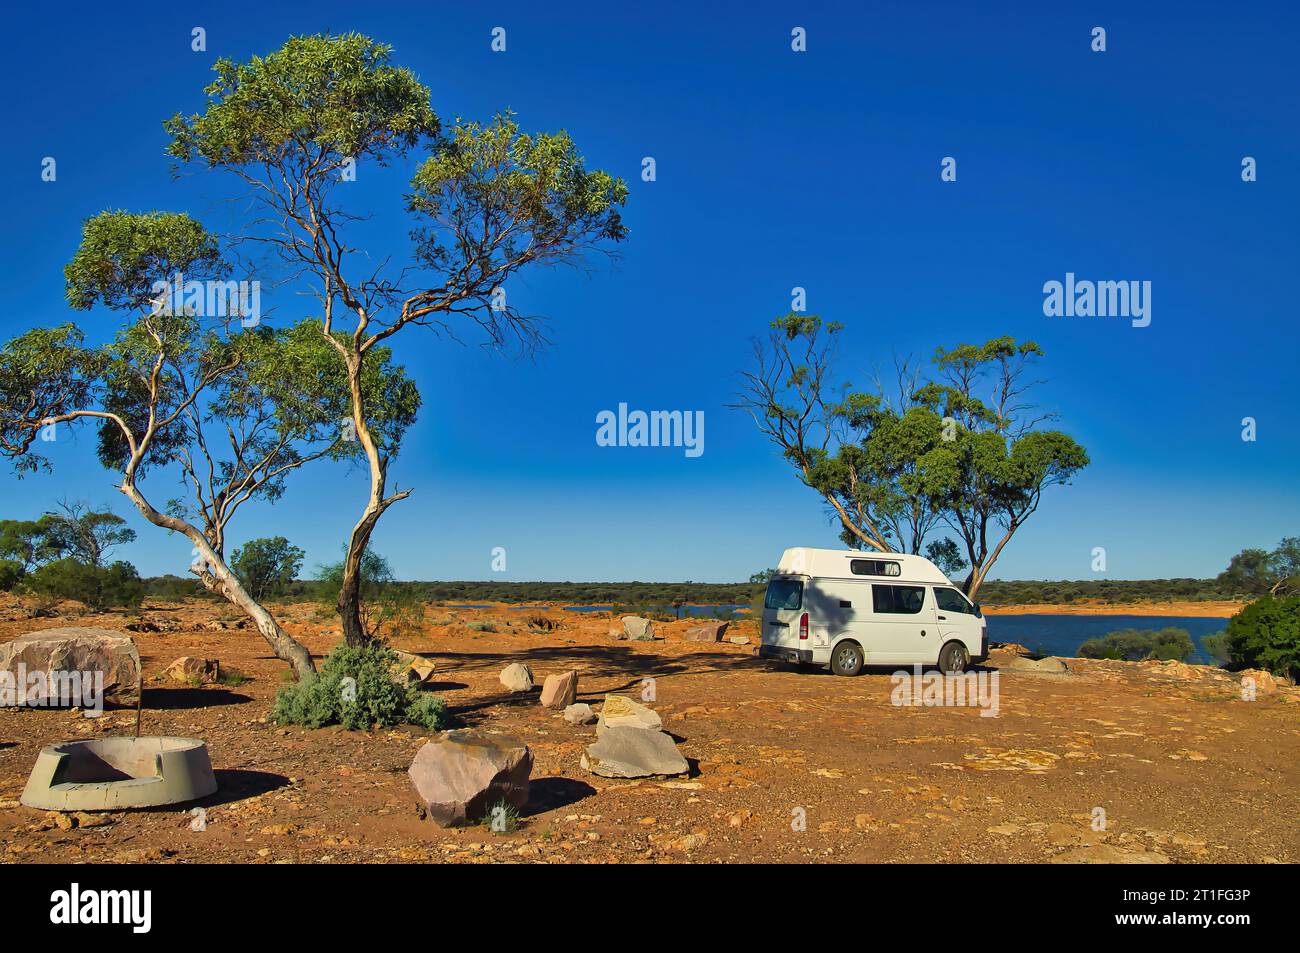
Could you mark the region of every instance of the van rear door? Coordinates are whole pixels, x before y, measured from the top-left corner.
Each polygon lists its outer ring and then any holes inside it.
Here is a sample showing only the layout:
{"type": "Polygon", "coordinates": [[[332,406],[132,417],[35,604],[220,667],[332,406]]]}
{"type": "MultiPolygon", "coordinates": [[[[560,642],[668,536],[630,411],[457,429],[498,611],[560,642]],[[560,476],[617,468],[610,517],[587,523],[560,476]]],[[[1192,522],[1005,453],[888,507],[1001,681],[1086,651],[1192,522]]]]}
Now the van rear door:
{"type": "Polygon", "coordinates": [[[800,644],[799,634],[804,598],[808,577],[786,575],[771,577],[765,594],[762,626],[762,646],[793,651],[807,647],[800,644]]]}

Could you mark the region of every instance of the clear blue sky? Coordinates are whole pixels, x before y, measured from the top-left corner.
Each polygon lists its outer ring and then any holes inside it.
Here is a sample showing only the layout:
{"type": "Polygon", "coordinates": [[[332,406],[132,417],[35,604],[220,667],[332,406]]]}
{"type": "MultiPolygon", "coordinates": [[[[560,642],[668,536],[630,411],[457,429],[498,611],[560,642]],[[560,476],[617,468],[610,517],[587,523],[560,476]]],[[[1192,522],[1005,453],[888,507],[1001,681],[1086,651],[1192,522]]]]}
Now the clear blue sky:
{"type": "MultiPolygon", "coordinates": [[[[630,238],[618,263],[586,273],[533,271],[509,289],[522,306],[550,317],[551,349],[524,362],[407,331],[399,346],[424,395],[424,408],[391,475],[416,493],[382,521],[375,543],[403,578],[733,581],[773,563],[786,545],[838,545],[817,496],[801,486],[744,414],[729,409],[754,334],[789,307],[792,286],[807,288],[809,310],[848,324],[842,377],[861,384],[894,356],[1005,334],[1037,339],[1047,351],[1041,395],[1093,457],[1073,486],[1051,492],[994,570],[998,578],[1089,578],[1092,547],[1106,546],[1112,578],[1214,575],[1235,551],[1299,532],[1296,279],[1300,250],[1300,87],[1292,4],[872,4],[869,15],[857,4],[498,4],[469,12],[446,3],[217,4],[192,14],[168,5],[66,5],[10,14],[10,76],[0,260],[7,305],[0,314],[3,335],[67,320],[60,270],[77,245],[81,220],[105,208],[184,210],[218,229],[232,224],[231,181],[208,173],[172,181],[161,120],[199,107],[214,59],[266,53],[295,33],[359,30],[387,42],[430,88],[439,115],[485,118],[509,106],[527,129],[569,129],[590,163],[628,179],[630,238]],[[1043,316],[1042,284],[1070,271],[1083,278],[1151,280],[1153,323],[1043,316]],[[597,447],[595,414],[618,406],[705,411],[705,453],[597,447]],[[958,182],[940,182],[941,157],[958,158],[958,182]],[[40,182],[41,157],[58,159],[58,182],[40,182]],[[790,51],[791,27],[807,28],[808,52],[790,51]],[[1241,158],[1257,157],[1258,182],[1241,182],[1241,158]],[[508,573],[489,571],[494,546],[507,548],[508,573]],[[507,53],[490,52],[492,27],[507,28],[507,53]],[[1106,27],[1108,52],[1090,51],[1090,29],[1106,27]],[[191,27],[206,28],[208,52],[190,51],[191,27]],[[657,159],[658,181],[640,181],[641,157],[657,159]],[[1240,440],[1242,417],[1258,419],[1258,441],[1240,440]]],[[[54,474],[6,481],[5,516],[34,517],[63,495],[112,504],[140,533],[124,554],[145,573],[185,572],[190,546],[140,521],[95,462],[93,433],[56,445],[54,474]]],[[[367,492],[364,475],[338,466],[302,472],[280,504],[243,511],[234,540],[282,533],[308,550],[307,569],[336,556],[367,492]]],[[[355,200],[375,216],[359,237],[377,256],[406,250],[401,194],[408,171],[361,168],[355,200]]],[[[94,341],[110,335],[112,316],[99,310],[76,318],[94,341]]],[[[286,290],[263,295],[286,320],[303,304],[286,290]]],[[[180,494],[180,486],[159,473],[145,486],[157,502],[180,494]]]]}

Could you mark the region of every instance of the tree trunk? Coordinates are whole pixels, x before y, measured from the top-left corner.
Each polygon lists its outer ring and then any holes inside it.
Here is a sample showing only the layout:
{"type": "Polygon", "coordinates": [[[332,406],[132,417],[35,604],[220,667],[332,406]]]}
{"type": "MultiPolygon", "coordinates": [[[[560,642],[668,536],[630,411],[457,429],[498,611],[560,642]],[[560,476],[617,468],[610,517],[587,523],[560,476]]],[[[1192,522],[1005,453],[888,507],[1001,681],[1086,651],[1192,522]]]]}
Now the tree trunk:
{"type": "Polygon", "coordinates": [[[315,673],[315,668],[309,651],[281,628],[271,614],[247,593],[237,578],[207,539],[197,528],[186,521],[158,512],[130,482],[124,482],[119,488],[136,506],[145,518],[155,525],[180,533],[188,538],[195,546],[203,565],[194,570],[206,588],[221,595],[248,615],[277,657],[289,663],[299,679],[315,673]]]}

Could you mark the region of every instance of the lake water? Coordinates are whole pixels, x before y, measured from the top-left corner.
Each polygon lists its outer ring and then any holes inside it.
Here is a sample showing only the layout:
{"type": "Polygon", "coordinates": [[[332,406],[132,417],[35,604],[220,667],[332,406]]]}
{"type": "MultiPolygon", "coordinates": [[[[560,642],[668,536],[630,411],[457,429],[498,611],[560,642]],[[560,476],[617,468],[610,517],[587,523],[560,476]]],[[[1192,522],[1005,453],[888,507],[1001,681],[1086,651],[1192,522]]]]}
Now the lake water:
{"type": "MultiPolygon", "coordinates": [[[[1019,643],[1036,652],[1049,655],[1073,657],[1083,642],[1122,629],[1158,630],[1170,626],[1186,629],[1198,650],[1190,661],[1204,663],[1213,662],[1202,646],[1203,637],[1223,632],[1228,620],[1220,618],[1117,615],[1073,615],[1051,614],[999,615],[986,614],[990,638],[994,641],[1019,643]]],[[[746,609],[745,605],[707,605],[703,606],[683,606],[680,613],[683,618],[716,615],[719,611],[746,609]]],[[[607,606],[565,606],[563,611],[580,612],[609,611],[614,607],[607,606]]],[[[491,608],[484,604],[448,604],[447,608],[491,608]]],[[[551,608],[540,606],[509,606],[511,610],[537,610],[551,608]]],[[[660,611],[675,612],[669,606],[660,611]]]]}
{"type": "Polygon", "coordinates": [[[1182,628],[1190,634],[1198,651],[1190,661],[1204,663],[1213,661],[1202,647],[1203,637],[1224,631],[1228,620],[1223,618],[1138,616],[1130,615],[1070,615],[1046,614],[1002,615],[986,614],[990,639],[999,642],[1016,642],[1040,653],[1069,657],[1075,655],[1082,642],[1122,629],[1158,630],[1167,627],[1182,628]]]}

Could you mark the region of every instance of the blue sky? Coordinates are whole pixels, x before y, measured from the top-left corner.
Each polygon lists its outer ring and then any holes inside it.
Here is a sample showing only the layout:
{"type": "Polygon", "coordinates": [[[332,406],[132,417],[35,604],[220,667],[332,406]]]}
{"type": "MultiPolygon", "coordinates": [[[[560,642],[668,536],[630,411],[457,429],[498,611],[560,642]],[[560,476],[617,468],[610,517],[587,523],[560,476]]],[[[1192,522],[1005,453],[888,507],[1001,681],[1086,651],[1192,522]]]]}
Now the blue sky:
{"type": "MultiPolygon", "coordinates": [[[[8,106],[0,265],[9,305],[0,316],[4,336],[74,317],[93,341],[112,334],[108,312],[71,315],[63,304],[61,268],[76,248],[81,220],[105,208],[185,210],[217,230],[236,224],[232,182],[212,173],[172,180],[161,120],[199,107],[214,59],[268,53],[293,33],[358,30],[395,46],[394,60],[421,76],[441,117],[486,118],[509,106],[526,129],[568,129],[591,165],[626,177],[631,187],[621,259],[591,271],[530,271],[508,290],[522,307],[549,317],[550,349],[527,361],[404,331],[400,357],[419,382],[425,404],[391,476],[415,494],[384,517],[374,542],[403,578],[735,581],[773,563],[787,545],[839,545],[821,506],[731,402],[750,356],[749,339],[790,307],[791,288],[807,288],[809,310],[847,324],[841,378],[864,385],[895,356],[1006,334],[1038,340],[1046,352],[1040,396],[1093,458],[1072,486],[1052,491],[997,564],[996,578],[1089,578],[1092,547],[1106,547],[1111,577],[1208,576],[1236,551],[1298,532],[1295,279],[1300,254],[1297,17],[1291,5],[1053,4],[1051,11],[1018,4],[834,4],[548,5],[501,3],[469,11],[445,4],[306,4],[220,4],[196,13],[143,3],[128,16],[100,5],[11,14],[14,99],[8,106]],[[595,415],[622,402],[633,408],[705,411],[705,453],[692,460],[679,449],[597,447],[595,415]],[[1152,322],[1043,316],[1042,284],[1072,271],[1081,278],[1152,281],[1152,322]],[[1258,159],[1258,182],[1241,182],[1242,156],[1258,159]],[[808,52],[790,51],[792,27],[807,28],[808,52]],[[206,28],[208,52],[190,51],[191,27],[206,28]],[[942,157],[957,158],[957,182],[940,182],[942,157]],[[40,181],[42,157],[58,159],[57,182],[40,181]],[[1107,28],[1107,52],[1090,51],[1092,27],[1107,28]],[[506,548],[508,572],[491,573],[491,550],[506,548]],[[656,158],[657,182],[640,181],[642,157],[656,158]],[[507,52],[490,51],[494,26],[507,29],[507,52]],[[1258,440],[1241,440],[1242,417],[1258,419],[1258,440]]],[[[7,480],[5,516],[34,517],[63,495],[111,505],[140,532],[123,554],[147,574],[186,571],[190,546],[140,521],[93,459],[94,435],[56,444],[54,474],[7,480]]],[[[364,474],[323,465],[300,474],[281,503],[242,511],[233,538],[285,534],[308,551],[307,569],[336,556],[365,499],[364,474]]],[[[356,237],[377,256],[405,253],[404,167],[359,170],[354,206],[374,214],[356,237]]],[[[278,320],[301,313],[302,298],[263,291],[278,320]]],[[[181,490],[161,473],[144,487],[160,503],[181,490]]]]}

